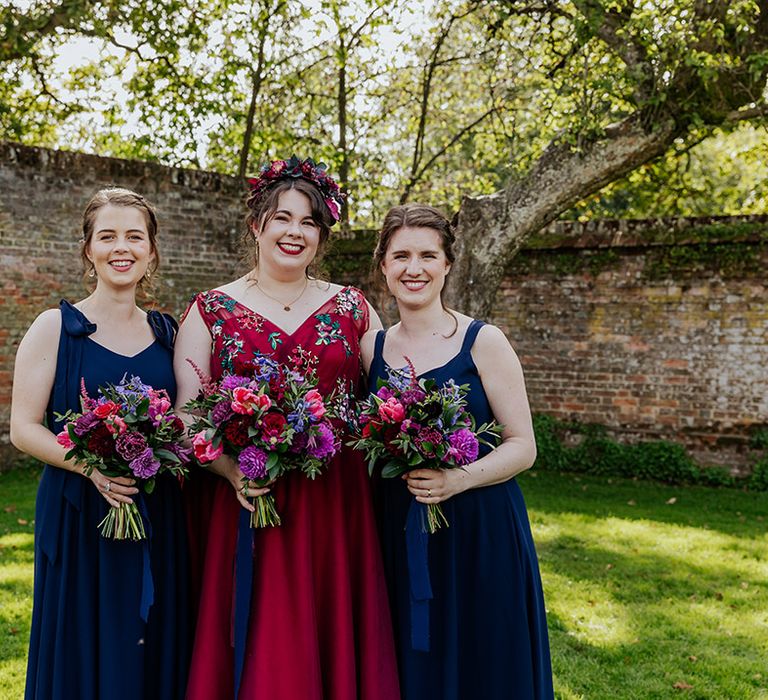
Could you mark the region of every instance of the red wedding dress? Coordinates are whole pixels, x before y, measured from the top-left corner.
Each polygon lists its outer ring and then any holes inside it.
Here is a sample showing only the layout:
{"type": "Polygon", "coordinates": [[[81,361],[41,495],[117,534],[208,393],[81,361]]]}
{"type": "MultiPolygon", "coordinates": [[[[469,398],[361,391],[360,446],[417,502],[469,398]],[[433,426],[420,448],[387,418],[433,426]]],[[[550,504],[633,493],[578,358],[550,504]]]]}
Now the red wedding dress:
{"type": "MultiPolygon", "coordinates": [[[[283,477],[272,488],[283,525],[253,530],[253,577],[239,698],[281,700],[397,700],[399,694],[389,608],[367,472],[361,457],[345,446],[314,482],[295,472],[283,477]]],[[[314,312],[292,335],[220,291],[198,294],[195,302],[213,338],[211,373],[217,379],[224,371],[245,372],[254,353],[269,354],[281,361],[299,348],[318,356],[319,391],[327,395],[340,380],[348,391],[356,390],[360,375],[359,339],[368,326],[368,309],[360,291],[346,286],[314,312]]],[[[234,698],[235,583],[234,574],[241,507],[229,482],[217,477],[199,480],[209,489],[189,513],[193,540],[193,567],[202,578],[192,584],[200,589],[199,611],[187,695],[190,700],[234,698]]]]}

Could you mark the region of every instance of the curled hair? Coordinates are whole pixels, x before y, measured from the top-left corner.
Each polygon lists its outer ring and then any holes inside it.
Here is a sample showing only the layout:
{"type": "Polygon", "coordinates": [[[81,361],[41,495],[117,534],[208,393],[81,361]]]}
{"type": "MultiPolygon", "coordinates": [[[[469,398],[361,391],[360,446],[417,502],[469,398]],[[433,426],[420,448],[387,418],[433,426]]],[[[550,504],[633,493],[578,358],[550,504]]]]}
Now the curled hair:
{"type": "Polygon", "coordinates": [[[245,229],[242,236],[242,248],[251,265],[258,266],[258,248],[255,243],[254,236],[255,231],[268,223],[277,211],[281,194],[290,190],[295,190],[305,195],[309,200],[312,219],[319,228],[319,239],[318,258],[322,252],[330,234],[331,228],[335,222],[319,188],[304,178],[279,179],[266,190],[259,192],[252,191],[246,201],[248,212],[245,218],[245,229]]]}
{"type": "Polygon", "coordinates": [[[160,260],[157,238],[158,227],[156,214],[153,206],[142,196],[126,188],[114,187],[109,187],[98,191],[92,197],[87,204],[83,214],[81,249],[81,258],[84,270],[84,277],[87,286],[91,287],[93,283],[88,280],[88,274],[94,269],[93,264],[87,257],[87,251],[93,238],[96,217],[100,209],[108,205],[126,207],[132,207],[139,210],[144,217],[147,229],[150,245],[154,258],[150,261],[147,273],[139,283],[139,289],[147,295],[150,290],[150,283],[148,277],[157,270],[160,260]]]}
{"type": "MultiPolygon", "coordinates": [[[[377,243],[373,255],[373,263],[374,271],[379,271],[394,236],[398,231],[406,227],[431,229],[439,235],[441,247],[449,263],[453,264],[455,260],[455,254],[453,247],[455,240],[455,234],[454,229],[447,217],[438,209],[428,205],[413,203],[391,207],[385,217],[378,235],[377,243]]],[[[444,310],[453,317],[456,325],[453,331],[448,337],[452,336],[458,328],[458,319],[445,305],[443,298],[444,288],[441,292],[441,303],[444,310]]]]}

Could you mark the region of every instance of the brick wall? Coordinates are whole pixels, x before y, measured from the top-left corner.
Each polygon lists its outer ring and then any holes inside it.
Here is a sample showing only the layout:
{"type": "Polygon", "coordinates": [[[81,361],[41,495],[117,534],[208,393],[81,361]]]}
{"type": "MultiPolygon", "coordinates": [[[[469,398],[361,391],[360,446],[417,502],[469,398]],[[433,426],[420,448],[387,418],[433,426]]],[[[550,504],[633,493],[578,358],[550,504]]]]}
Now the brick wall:
{"type": "Polygon", "coordinates": [[[503,284],[494,319],[505,330],[521,356],[533,409],[566,420],[607,425],[626,439],[670,439],[685,443],[700,461],[742,467],[750,463],[749,435],[756,427],[768,425],[768,216],[733,219],[696,219],[648,222],[599,222],[587,225],[559,224],[537,239],[515,259],[503,284]]]}
{"type": "MultiPolygon", "coordinates": [[[[533,242],[515,259],[501,288],[493,320],[507,332],[522,359],[533,409],[565,419],[602,423],[627,439],[669,438],[685,442],[701,460],[739,466],[749,463],[748,434],[755,425],[768,424],[768,308],[765,295],[768,264],[768,217],[557,225],[533,242]]],[[[81,211],[92,192],[107,184],[119,184],[143,193],[158,207],[162,269],[157,294],[161,307],[179,314],[191,294],[233,278],[240,270],[237,241],[242,225],[242,189],[235,178],[156,165],[0,143],[0,259],[3,269],[0,322],[0,465],[6,465],[18,455],[9,445],[7,431],[13,358],[18,341],[37,314],[62,298],[82,298],[78,242],[81,211]]],[[[367,287],[372,235],[337,241],[326,262],[333,280],[367,287]]]]}

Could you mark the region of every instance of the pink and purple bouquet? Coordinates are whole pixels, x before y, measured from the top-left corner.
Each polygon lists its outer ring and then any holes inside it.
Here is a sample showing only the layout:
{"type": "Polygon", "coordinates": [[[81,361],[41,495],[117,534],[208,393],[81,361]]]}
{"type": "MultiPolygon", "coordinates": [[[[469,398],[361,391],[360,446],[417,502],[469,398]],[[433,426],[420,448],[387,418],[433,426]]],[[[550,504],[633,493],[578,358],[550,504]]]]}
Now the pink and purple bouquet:
{"type": "MultiPolygon", "coordinates": [[[[190,427],[195,455],[200,463],[210,463],[223,454],[233,457],[238,463],[243,484],[253,481],[260,487],[266,486],[287,472],[299,470],[311,479],[315,478],[340,447],[332,420],[335,414],[332,403],[318,392],[312,356],[298,349],[284,365],[265,355],[258,355],[251,361],[252,371],[248,375],[224,374],[218,382],[211,382],[201,375],[203,386],[198,398],[187,403],[185,409],[197,417],[190,427]]],[[[281,522],[273,495],[269,493],[255,498],[256,509],[251,516],[251,527],[279,526],[281,522]]]]}
{"type": "MultiPolygon", "coordinates": [[[[390,370],[388,380],[378,379],[377,391],[358,405],[359,430],[351,446],[364,451],[371,474],[377,464],[382,463],[382,477],[393,478],[417,468],[438,469],[462,468],[478,459],[480,444],[494,445],[502,428],[493,422],[476,427],[474,419],[466,409],[467,385],[457,385],[451,380],[439,388],[434,380],[425,378],[418,379],[411,362],[406,358],[408,369],[390,370]]],[[[427,529],[432,534],[448,523],[439,503],[427,505],[427,529]]]]}
{"type": "MultiPolygon", "coordinates": [[[[83,471],[89,477],[95,468],[108,477],[131,477],[145,493],[153,492],[156,476],[167,471],[181,478],[186,475],[186,466],[191,458],[191,451],[181,445],[186,430],[180,418],[172,412],[172,404],[166,391],[153,389],[134,376],[115,385],[109,384],[98,389],[99,398],[91,398],[82,383],[81,396],[81,412],[70,411],[57,418],[66,422],[64,428],[57,436],[57,441],[68,450],[66,458],[73,458],[83,465],[83,471]]],[[[140,540],[147,538],[144,523],[136,502],[111,508],[99,526],[101,534],[106,538],[140,540]]]]}

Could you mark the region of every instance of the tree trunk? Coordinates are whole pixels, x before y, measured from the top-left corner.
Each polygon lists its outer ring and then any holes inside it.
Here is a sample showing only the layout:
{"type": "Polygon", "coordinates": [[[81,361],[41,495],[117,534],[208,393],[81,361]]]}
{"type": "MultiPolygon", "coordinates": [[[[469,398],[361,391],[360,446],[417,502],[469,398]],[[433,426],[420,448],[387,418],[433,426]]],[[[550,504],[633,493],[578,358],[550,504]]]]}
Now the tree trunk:
{"type": "Polygon", "coordinates": [[[609,129],[603,138],[578,150],[566,143],[551,144],[524,179],[510,183],[504,191],[489,196],[464,198],[457,217],[456,261],[451,272],[446,301],[451,307],[476,317],[487,317],[491,311],[508,264],[527,239],[582,199],[665,152],[680,131],[671,120],[658,126],[653,132],[645,132],[640,123],[640,117],[636,115],[609,129]]]}

